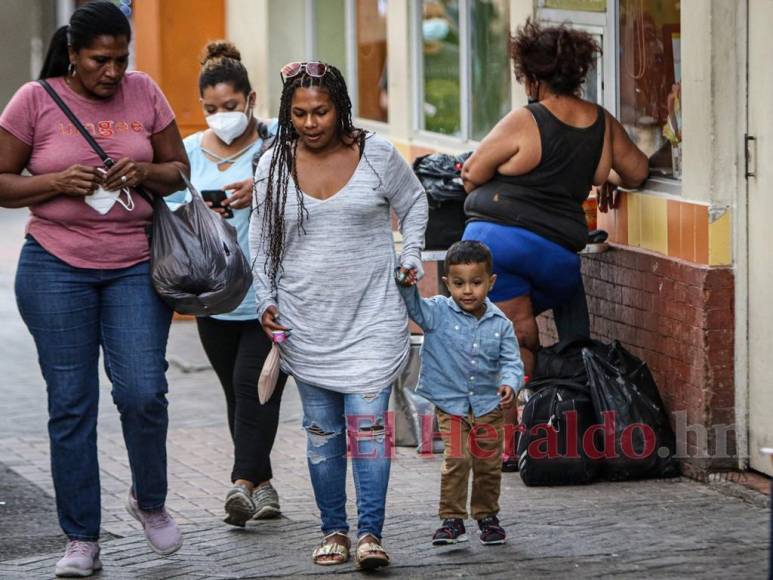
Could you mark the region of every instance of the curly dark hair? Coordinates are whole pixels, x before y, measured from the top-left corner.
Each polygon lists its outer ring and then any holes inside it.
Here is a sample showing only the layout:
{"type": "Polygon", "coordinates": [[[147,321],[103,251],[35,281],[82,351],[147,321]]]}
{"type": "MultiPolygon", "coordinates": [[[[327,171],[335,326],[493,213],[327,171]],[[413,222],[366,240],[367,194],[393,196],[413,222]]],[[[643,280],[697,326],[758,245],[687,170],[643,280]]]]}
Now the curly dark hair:
{"type": "Polygon", "coordinates": [[[545,27],[529,18],[510,38],[509,46],[515,77],[520,82],[524,81],[545,83],[555,94],[577,96],[597,55],[601,53],[601,48],[589,33],[571,28],[565,25],[545,27]]]}
{"type": "Polygon", "coordinates": [[[313,77],[304,72],[284,82],[281,96],[276,137],[271,153],[271,160],[268,173],[265,199],[259,204],[255,203],[256,211],[262,212],[262,235],[266,250],[266,260],[264,267],[270,279],[272,288],[276,288],[277,276],[281,270],[285,249],[285,211],[289,180],[291,176],[295,185],[298,208],[297,221],[300,233],[304,233],[303,223],[307,215],[302,192],[299,186],[295,161],[298,143],[298,135],[292,123],[291,112],[293,95],[298,88],[320,88],[326,90],[330,96],[337,115],[336,126],[337,136],[345,145],[352,146],[358,143],[361,151],[364,146],[365,131],[354,126],[352,119],[352,105],[344,78],[339,69],[326,63],[327,70],[322,77],[313,77]]]}

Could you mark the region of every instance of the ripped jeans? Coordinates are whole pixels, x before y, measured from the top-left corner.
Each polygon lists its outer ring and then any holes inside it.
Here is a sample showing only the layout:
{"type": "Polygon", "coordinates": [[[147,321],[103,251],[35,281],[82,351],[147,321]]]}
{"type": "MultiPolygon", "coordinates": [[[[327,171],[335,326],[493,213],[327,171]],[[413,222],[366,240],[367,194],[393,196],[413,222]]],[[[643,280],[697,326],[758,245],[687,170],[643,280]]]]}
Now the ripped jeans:
{"type": "Polygon", "coordinates": [[[299,382],[297,384],[304,411],[303,426],[307,433],[307,460],[316,502],[321,514],[321,528],[324,535],[337,531],[349,532],[346,513],[347,431],[352,463],[358,513],[358,536],[368,533],[380,539],[385,517],[385,504],[391,465],[391,425],[386,421],[391,385],[374,395],[344,394],[299,382]]]}

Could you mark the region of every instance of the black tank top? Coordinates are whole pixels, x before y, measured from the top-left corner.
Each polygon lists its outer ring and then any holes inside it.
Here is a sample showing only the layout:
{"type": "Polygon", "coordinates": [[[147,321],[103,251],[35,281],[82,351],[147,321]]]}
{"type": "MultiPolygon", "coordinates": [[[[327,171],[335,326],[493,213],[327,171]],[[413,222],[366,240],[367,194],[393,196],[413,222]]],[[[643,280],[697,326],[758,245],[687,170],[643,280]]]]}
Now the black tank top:
{"type": "Polygon", "coordinates": [[[473,190],[466,199],[465,211],[470,220],[483,220],[522,227],[576,252],[584,248],[587,240],[587,226],[582,204],[589,194],[604,145],[605,115],[603,108],[598,106],[597,119],[590,127],[576,128],[561,121],[539,102],[527,106],[538,126],[541,143],[541,161],[531,172],[517,176],[509,176],[498,173],[487,183],[473,190]]]}

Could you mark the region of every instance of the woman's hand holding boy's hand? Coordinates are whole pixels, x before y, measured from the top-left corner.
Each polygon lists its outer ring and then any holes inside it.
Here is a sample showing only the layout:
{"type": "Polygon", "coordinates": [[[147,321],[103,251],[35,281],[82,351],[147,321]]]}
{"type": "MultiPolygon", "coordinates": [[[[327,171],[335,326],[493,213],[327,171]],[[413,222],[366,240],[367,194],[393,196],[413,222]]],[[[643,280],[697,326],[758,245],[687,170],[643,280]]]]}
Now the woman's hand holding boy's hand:
{"type": "Polygon", "coordinates": [[[399,285],[406,287],[410,287],[416,284],[418,279],[416,269],[410,268],[401,267],[396,270],[395,275],[396,280],[399,285]]]}
{"type": "Polygon", "coordinates": [[[509,407],[513,403],[515,398],[515,394],[513,388],[506,385],[502,385],[497,389],[497,393],[500,397],[500,405],[503,407],[509,407]]]}

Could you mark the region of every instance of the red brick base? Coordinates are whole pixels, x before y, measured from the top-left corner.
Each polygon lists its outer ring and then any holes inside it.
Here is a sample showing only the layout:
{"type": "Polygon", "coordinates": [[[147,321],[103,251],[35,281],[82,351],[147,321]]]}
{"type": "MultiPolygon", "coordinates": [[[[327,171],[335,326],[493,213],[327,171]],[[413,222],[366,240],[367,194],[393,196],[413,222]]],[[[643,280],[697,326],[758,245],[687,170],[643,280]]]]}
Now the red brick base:
{"type": "MultiPolygon", "coordinates": [[[[617,339],[648,364],[652,371],[676,432],[685,470],[730,469],[737,467],[735,436],[734,383],[734,280],[731,268],[705,267],[622,246],[614,246],[606,253],[584,255],[582,267],[591,318],[593,337],[606,341],[617,339]]],[[[549,317],[542,316],[540,322],[543,345],[555,342],[555,332],[549,317]]]]}

